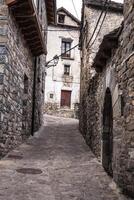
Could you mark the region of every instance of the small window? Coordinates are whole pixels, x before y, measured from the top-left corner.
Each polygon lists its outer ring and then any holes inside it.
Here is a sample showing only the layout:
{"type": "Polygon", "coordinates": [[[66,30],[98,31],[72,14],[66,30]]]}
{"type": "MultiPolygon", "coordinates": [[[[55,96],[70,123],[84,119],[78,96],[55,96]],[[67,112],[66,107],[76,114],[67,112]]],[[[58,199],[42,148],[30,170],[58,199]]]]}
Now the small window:
{"type": "Polygon", "coordinates": [[[52,94],[50,94],[50,98],[53,99],[54,95],[52,94]]]}
{"type": "Polygon", "coordinates": [[[70,73],[70,65],[64,65],[64,75],[68,75],[69,77],[70,73]]]}
{"type": "Polygon", "coordinates": [[[71,51],[68,51],[70,48],[71,50],[71,42],[65,41],[63,39],[62,43],[61,54],[62,52],[62,57],[65,57],[70,58],[71,56],[71,51]],[[66,52],[67,50],[68,52],[66,52]]]}
{"type": "Polygon", "coordinates": [[[64,24],[65,19],[65,15],[61,14],[58,16],[58,22],[64,24]]]}
{"type": "Polygon", "coordinates": [[[121,95],[121,116],[125,115],[124,114],[124,110],[125,104],[123,95],[121,95]]]}
{"type": "Polygon", "coordinates": [[[27,94],[28,94],[28,78],[25,74],[24,76],[24,93],[27,94]]]}

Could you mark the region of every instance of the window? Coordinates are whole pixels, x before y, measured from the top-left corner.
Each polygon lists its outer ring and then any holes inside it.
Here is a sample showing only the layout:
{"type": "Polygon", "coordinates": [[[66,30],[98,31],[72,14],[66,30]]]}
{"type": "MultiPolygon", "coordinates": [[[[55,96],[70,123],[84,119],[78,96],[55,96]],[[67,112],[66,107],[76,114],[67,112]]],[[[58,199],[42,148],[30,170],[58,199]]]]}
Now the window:
{"type": "Polygon", "coordinates": [[[28,78],[25,74],[24,76],[24,93],[27,94],[28,94],[28,78]]]}
{"type": "Polygon", "coordinates": [[[50,98],[53,99],[54,95],[52,94],[50,94],[50,98]]]}
{"type": "Polygon", "coordinates": [[[124,114],[124,110],[125,104],[123,95],[121,95],[121,116],[125,115],[124,114]]]}
{"type": "Polygon", "coordinates": [[[42,93],[44,93],[44,82],[45,76],[45,72],[42,72],[42,93]]]}
{"type": "Polygon", "coordinates": [[[70,71],[70,65],[64,65],[64,75],[68,75],[69,77],[70,71]]]}
{"type": "Polygon", "coordinates": [[[71,56],[71,51],[67,52],[65,51],[68,51],[71,47],[71,42],[66,41],[62,41],[62,48],[61,49],[62,57],[65,57],[70,58],[71,56]]]}
{"type": "Polygon", "coordinates": [[[58,16],[58,22],[63,24],[65,20],[65,15],[61,14],[58,16]]]}

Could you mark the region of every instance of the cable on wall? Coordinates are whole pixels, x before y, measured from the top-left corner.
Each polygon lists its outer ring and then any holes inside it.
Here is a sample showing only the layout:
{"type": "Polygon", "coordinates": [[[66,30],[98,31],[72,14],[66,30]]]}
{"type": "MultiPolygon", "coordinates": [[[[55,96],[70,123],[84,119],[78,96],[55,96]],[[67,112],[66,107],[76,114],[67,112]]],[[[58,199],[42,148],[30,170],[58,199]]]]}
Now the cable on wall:
{"type": "Polygon", "coordinates": [[[97,29],[101,19],[104,13],[106,6],[108,2],[108,0],[105,0],[105,2],[102,10],[100,15],[98,19],[94,30],[91,37],[88,42],[87,47],[88,48],[92,39],[93,38],[95,33],[97,29]]]}
{"type": "MultiPolygon", "coordinates": [[[[103,25],[106,18],[106,17],[109,7],[110,4],[108,4],[107,7],[107,9],[104,16],[99,29],[95,37],[95,38],[89,47],[92,47],[96,40],[101,30],[103,25]]],[[[110,3],[111,1],[111,0],[108,2],[110,3]]]]}

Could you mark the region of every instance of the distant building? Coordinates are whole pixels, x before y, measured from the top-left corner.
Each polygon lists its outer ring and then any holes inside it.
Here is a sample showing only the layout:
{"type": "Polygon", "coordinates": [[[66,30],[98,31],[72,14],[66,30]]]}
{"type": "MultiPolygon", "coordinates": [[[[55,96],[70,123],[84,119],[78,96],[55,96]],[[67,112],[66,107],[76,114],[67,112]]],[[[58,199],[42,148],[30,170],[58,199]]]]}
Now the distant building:
{"type": "Polygon", "coordinates": [[[25,139],[39,129],[42,123],[43,117],[44,92],[45,72],[45,63],[47,51],[46,44],[46,35],[45,28],[46,30],[49,23],[55,23],[56,15],[56,4],[55,0],[48,0],[50,1],[40,0],[35,1],[29,0],[25,0],[21,1],[17,0],[1,0],[0,3],[0,157],[4,156],[8,151],[15,147],[19,144],[25,139]]]}
{"type": "MultiPolygon", "coordinates": [[[[49,25],[48,30],[48,38],[47,47],[49,50],[47,57],[47,61],[51,60],[55,55],[58,55],[63,54],[59,59],[58,65],[54,67],[52,65],[51,67],[47,69],[46,81],[45,90],[45,103],[46,103],[45,107],[48,113],[58,110],[58,109],[67,111],[72,110],[74,109],[75,105],[79,103],[79,99],[80,77],[80,53],[78,47],[66,53],[65,52],[79,43],[79,33],[80,21],[76,18],[68,11],[64,8],[62,7],[57,10],[57,25],[49,25]]],[[[51,62],[50,65],[52,64],[51,62]]]]}

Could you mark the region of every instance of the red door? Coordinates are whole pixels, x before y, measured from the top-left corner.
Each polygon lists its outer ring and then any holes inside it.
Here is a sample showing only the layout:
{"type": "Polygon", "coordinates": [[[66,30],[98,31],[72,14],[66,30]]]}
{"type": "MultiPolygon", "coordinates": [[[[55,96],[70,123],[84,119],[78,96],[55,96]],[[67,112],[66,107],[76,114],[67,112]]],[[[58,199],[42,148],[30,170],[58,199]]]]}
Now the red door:
{"type": "Polygon", "coordinates": [[[66,107],[70,107],[71,103],[71,91],[62,90],[61,93],[61,107],[68,106],[66,107]]]}

